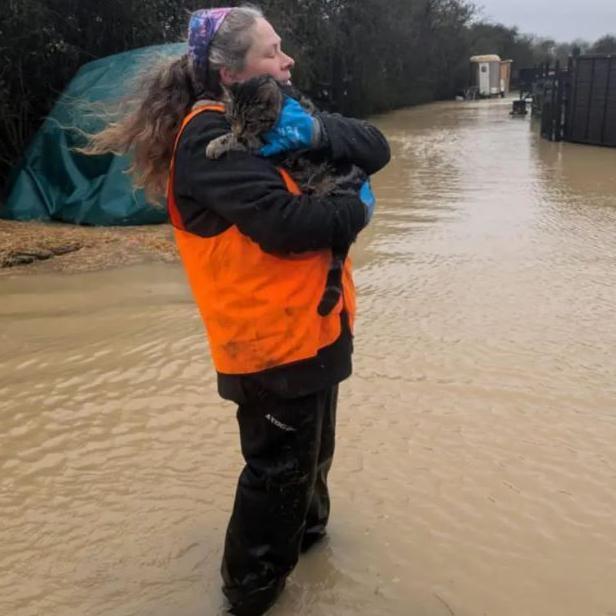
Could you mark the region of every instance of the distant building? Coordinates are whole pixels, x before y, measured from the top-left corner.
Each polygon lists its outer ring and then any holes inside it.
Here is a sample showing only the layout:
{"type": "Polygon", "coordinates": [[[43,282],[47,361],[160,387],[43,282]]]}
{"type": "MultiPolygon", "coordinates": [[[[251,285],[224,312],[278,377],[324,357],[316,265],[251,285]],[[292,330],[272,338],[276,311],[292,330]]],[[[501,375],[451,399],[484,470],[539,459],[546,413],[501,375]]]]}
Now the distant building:
{"type": "Polygon", "coordinates": [[[483,98],[500,96],[503,97],[507,95],[510,89],[511,71],[512,60],[503,60],[496,54],[484,55],[474,56],[470,58],[471,66],[471,90],[477,93],[479,97],[483,98]]]}

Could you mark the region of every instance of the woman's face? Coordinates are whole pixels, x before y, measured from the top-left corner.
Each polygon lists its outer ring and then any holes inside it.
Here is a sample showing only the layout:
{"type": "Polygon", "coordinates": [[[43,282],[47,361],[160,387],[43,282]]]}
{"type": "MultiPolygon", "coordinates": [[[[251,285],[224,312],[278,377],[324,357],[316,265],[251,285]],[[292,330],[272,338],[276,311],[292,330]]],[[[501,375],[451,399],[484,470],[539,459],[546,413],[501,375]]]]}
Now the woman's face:
{"type": "Polygon", "coordinates": [[[291,78],[291,71],[295,63],[293,59],[281,50],[281,40],[269,22],[263,18],[259,18],[252,30],[253,42],[247,54],[245,67],[241,72],[235,73],[223,68],[221,72],[221,79],[224,85],[245,81],[253,77],[267,74],[282,82],[288,82],[291,78]]]}

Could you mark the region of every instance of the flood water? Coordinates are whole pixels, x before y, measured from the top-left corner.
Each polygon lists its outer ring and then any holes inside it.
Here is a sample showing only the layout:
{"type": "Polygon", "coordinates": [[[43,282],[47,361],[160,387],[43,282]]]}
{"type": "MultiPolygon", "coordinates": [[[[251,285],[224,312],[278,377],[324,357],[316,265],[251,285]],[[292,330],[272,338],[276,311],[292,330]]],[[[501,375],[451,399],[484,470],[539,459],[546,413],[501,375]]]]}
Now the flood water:
{"type": "MultiPolygon", "coordinates": [[[[510,101],[438,104],[396,112],[375,120],[391,140],[394,161],[374,181],[379,211],[354,248],[359,300],[354,376],[341,387],[337,452],[332,475],[333,514],[329,541],[302,558],[272,616],[616,616],[616,150],[543,142],[529,120],[509,118],[510,101]]],[[[241,463],[233,405],[218,399],[201,325],[179,266],[147,265],[84,275],[14,276],[0,282],[0,614],[14,616],[207,616],[223,614],[218,572],[223,536],[241,463]]]]}

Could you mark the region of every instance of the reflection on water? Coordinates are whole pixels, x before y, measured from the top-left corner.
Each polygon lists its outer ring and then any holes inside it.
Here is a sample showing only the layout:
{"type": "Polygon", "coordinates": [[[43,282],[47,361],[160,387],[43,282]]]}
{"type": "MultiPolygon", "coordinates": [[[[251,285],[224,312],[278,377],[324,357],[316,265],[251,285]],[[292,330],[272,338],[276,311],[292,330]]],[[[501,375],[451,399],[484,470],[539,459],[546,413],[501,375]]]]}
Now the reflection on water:
{"type": "MultiPolygon", "coordinates": [[[[355,375],[342,389],[337,457],[333,475],[334,510],[330,541],[303,559],[274,615],[534,615],[583,616],[616,614],[616,394],[615,319],[616,151],[541,141],[527,119],[510,119],[508,101],[432,105],[393,113],[376,120],[392,141],[394,160],[375,180],[379,212],[354,249],[360,300],[355,375]]],[[[240,460],[233,406],[218,400],[198,318],[179,267],[153,265],[86,275],[3,279],[0,312],[0,613],[25,616],[114,615],[182,616],[222,614],[217,566],[240,460]]]]}

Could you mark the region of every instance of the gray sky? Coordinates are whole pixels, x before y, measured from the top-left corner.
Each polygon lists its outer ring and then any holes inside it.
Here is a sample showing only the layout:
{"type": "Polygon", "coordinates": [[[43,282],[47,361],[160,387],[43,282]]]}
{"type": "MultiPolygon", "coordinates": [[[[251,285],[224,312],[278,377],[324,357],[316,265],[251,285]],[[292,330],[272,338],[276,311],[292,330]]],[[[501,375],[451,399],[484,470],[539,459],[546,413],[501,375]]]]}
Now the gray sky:
{"type": "Polygon", "coordinates": [[[605,34],[616,34],[616,0],[476,0],[476,4],[483,8],[482,15],[490,20],[502,23],[508,26],[518,26],[521,32],[553,38],[559,41],[570,41],[576,38],[581,38],[593,41],[605,34]]]}

